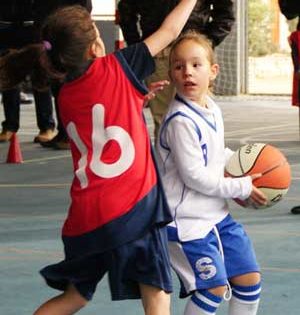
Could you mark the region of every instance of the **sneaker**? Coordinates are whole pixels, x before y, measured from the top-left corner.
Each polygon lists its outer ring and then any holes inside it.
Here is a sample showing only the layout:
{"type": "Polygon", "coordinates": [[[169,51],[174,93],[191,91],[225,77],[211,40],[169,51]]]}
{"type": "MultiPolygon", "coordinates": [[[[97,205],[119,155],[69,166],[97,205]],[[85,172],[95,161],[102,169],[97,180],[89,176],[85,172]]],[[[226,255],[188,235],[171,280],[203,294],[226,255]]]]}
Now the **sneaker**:
{"type": "Polygon", "coordinates": [[[6,142],[10,141],[11,138],[14,133],[13,131],[5,130],[3,130],[0,134],[0,142],[6,142]]]}
{"type": "Polygon", "coordinates": [[[300,214],[300,206],[296,206],[292,208],[291,211],[292,214],[300,214]]]}
{"type": "Polygon", "coordinates": [[[55,133],[52,129],[48,129],[44,131],[40,131],[38,135],[33,139],[34,143],[38,143],[47,142],[51,140],[55,137],[55,133]]]}

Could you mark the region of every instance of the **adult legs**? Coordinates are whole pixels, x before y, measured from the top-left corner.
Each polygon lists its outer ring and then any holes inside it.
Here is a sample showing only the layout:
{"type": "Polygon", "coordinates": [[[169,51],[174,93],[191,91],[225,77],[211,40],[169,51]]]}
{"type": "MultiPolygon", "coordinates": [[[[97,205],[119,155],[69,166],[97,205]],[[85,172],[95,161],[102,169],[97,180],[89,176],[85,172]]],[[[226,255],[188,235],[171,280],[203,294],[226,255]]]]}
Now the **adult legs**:
{"type": "Polygon", "coordinates": [[[9,141],[13,133],[18,131],[19,127],[20,113],[20,90],[17,88],[13,88],[15,89],[7,90],[2,92],[2,101],[4,109],[4,115],[5,119],[2,123],[2,131],[0,135],[0,142],[2,142],[9,141]]]}
{"type": "Polygon", "coordinates": [[[69,149],[70,147],[67,133],[64,127],[60,118],[59,110],[58,105],[58,100],[57,102],[59,92],[61,85],[62,84],[57,83],[53,83],[51,87],[54,98],[55,103],[55,107],[57,124],[57,134],[52,140],[39,143],[44,147],[51,147],[57,149],[69,149]]]}
{"type": "MultiPolygon", "coordinates": [[[[151,113],[153,118],[154,124],[155,130],[154,128],[154,133],[155,139],[157,139],[160,126],[162,122],[163,118],[167,111],[170,102],[173,98],[175,94],[175,88],[171,83],[169,86],[165,86],[163,90],[156,94],[155,98],[149,101],[149,105],[151,113]]],[[[167,48],[162,51],[159,55],[155,57],[156,71],[150,76],[146,80],[146,84],[151,84],[149,83],[164,80],[168,80],[169,78],[168,73],[169,65],[168,61],[169,49],[167,48]]]]}
{"type": "Polygon", "coordinates": [[[35,105],[37,124],[40,131],[39,135],[34,138],[34,142],[42,142],[49,141],[55,136],[53,131],[55,124],[53,117],[53,109],[52,98],[50,89],[45,91],[41,91],[33,90],[35,105]]]}

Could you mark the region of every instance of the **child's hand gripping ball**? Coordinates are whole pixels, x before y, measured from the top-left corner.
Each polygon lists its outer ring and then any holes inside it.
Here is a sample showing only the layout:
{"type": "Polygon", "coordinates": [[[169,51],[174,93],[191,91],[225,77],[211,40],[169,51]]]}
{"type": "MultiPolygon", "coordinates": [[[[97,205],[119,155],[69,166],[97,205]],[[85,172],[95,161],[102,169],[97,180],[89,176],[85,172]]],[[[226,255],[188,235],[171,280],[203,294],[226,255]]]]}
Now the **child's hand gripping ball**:
{"type": "MultiPolygon", "coordinates": [[[[282,199],[287,192],[291,181],[291,173],[289,164],[283,153],[273,146],[262,143],[255,143],[249,144],[243,146],[234,153],[227,164],[225,170],[225,176],[238,177],[261,173],[262,176],[253,180],[253,184],[265,194],[267,198],[267,204],[259,207],[255,205],[255,208],[266,208],[272,206],[282,199]]],[[[239,199],[235,199],[236,202],[242,206],[251,208],[253,205],[239,199]]]]}

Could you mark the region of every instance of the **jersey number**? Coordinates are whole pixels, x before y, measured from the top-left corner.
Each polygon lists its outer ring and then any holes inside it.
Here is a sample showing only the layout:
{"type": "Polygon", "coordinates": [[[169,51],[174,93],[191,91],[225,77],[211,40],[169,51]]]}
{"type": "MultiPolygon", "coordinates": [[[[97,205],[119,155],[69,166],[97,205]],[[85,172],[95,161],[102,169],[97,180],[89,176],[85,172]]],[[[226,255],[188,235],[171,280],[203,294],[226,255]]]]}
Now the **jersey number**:
{"type": "MultiPolygon", "coordinates": [[[[109,126],[105,128],[104,123],[105,110],[104,106],[100,104],[96,104],[93,108],[92,113],[92,157],[89,166],[92,172],[98,176],[104,178],[112,178],[120,175],[126,171],[133,163],[135,155],[135,150],[133,142],[127,131],[118,126],[109,126]],[[121,153],[119,159],[113,163],[109,164],[101,161],[101,156],[105,145],[109,140],[114,140],[119,144],[121,153]]],[[[87,161],[87,149],[79,135],[76,126],[72,121],[67,126],[67,131],[70,138],[71,138],[81,154],[78,164],[78,167],[75,173],[80,182],[81,188],[86,188],[88,185],[88,181],[86,173],[87,161]]]]}

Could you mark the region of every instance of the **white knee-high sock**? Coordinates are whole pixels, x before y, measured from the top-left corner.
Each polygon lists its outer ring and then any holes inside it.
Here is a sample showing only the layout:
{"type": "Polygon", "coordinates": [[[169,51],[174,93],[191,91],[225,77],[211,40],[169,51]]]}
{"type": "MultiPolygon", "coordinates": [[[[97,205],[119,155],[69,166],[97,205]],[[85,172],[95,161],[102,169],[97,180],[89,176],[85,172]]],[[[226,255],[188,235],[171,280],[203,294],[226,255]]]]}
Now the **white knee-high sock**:
{"type": "Polygon", "coordinates": [[[216,311],[220,304],[222,300],[223,299],[205,290],[201,290],[203,291],[195,292],[187,304],[184,313],[184,315],[215,315],[216,311]]]}
{"type": "Polygon", "coordinates": [[[232,297],[229,303],[229,310],[228,314],[231,315],[256,315],[257,313],[261,288],[260,283],[259,284],[252,286],[247,287],[237,286],[233,286],[232,289],[232,297]]]}

